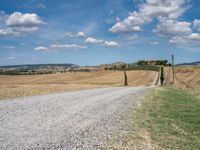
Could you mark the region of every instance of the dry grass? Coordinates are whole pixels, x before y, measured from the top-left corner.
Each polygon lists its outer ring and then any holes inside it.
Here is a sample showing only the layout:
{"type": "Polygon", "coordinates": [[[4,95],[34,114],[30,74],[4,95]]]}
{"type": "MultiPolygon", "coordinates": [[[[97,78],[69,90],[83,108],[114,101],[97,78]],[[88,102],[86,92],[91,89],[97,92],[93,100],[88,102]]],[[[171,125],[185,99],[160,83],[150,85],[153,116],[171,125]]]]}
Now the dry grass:
{"type": "MultiPolygon", "coordinates": [[[[90,72],[92,73],[84,72],[71,73],[59,74],[33,75],[11,76],[0,76],[0,99],[14,98],[24,96],[28,96],[42,94],[61,92],[68,91],[85,89],[92,88],[103,87],[118,86],[122,86],[124,81],[124,77],[123,72],[117,71],[102,71],[100,72],[90,72]]],[[[127,73],[129,86],[147,86],[152,85],[157,75],[157,72],[149,71],[128,71],[127,73]]]]}
{"type": "Polygon", "coordinates": [[[131,131],[124,132],[121,136],[122,142],[115,141],[109,143],[113,149],[126,150],[124,149],[137,150],[199,150],[200,144],[200,125],[199,127],[200,119],[199,117],[200,113],[200,99],[193,94],[185,90],[173,87],[158,87],[151,90],[138,105],[137,109],[133,110],[133,114],[131,119],[132,125],[132,129],[128,129],[131,131]]]}
{"type": "Polygon", "coordinates": [[[148,95],[141,104],[141,105],[133,116],[133,125],[135,129],[136,133],[131,134],[133,144],[138,146],[136,149],[146,149],[169,150],[198,150],[200,145],[200,141],[199,137],[200,133],[200,128],[199,124],[200,120],[199,118],[200,112],[200,101],[197,97],[186,90],[182,90],[175,88],[167,87],[162,88],[158,88],[152,91],[150,95],[148,95]]]}

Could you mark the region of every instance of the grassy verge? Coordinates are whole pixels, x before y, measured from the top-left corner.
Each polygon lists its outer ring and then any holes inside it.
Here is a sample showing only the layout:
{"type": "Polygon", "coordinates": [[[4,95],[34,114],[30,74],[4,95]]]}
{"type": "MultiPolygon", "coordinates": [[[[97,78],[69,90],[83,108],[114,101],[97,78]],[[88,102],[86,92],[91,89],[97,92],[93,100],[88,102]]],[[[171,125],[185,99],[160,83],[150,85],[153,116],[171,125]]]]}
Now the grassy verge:
{"type": "Polygon", "coordinates": [[[131,135],[135,142],[133,143],[137,145],[136,149],[163,149],[176,150],[174,149],[181,150],[196,150],[200,148],[200,99],[196,98],[193,94],[189,93],[184,90],[181,90],[173,88],[158,88],[160,89],[155,89],[152,93],[151,97],[149,97],[143,102],[134,115],[134,127],[137,131],[135,135],[131,135]]]}

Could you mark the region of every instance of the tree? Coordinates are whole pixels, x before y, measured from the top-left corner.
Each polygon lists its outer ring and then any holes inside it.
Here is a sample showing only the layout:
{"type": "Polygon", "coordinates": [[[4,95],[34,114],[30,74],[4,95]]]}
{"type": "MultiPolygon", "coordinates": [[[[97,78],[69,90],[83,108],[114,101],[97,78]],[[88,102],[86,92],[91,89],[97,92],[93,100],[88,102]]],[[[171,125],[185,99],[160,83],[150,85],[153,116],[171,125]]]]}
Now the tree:
{"type": "Polygon", "coordinates": [[[147,61],[141,60],[140,59],[137,63],[137,65],[147,65],[147,61]]]}
{"type": "Polygon", "coordinates": [[[161,70],[160,78],[161,84],[162,86],[164,83],[165,78],[164,75],[164,67],[162,65],[161,70]]]}
{"type": "Polygon", "coordinates": [[[168,64],[168,60],[164,60],[164,65],[166,66],[168,64]]]}
{"type": "Polygon", "coordinates": [[[113,67],[114,70],[117,70],[117,66],[115,64],[113,67]]]}
{"type": "Polygon", "coordinates": [[[126,64],[122,64],[121,67],[122,70],[126,69],[126,64]]]}
{"type": "Polygon", "coordinates": [[[128,83],[126,71],[124,71],[124,86],[128,86],[128,83]]]}
{"type": "Polygon", "coordinates": [[[108,70],[108,67],[105,67],[104,70],[108,70]]]}

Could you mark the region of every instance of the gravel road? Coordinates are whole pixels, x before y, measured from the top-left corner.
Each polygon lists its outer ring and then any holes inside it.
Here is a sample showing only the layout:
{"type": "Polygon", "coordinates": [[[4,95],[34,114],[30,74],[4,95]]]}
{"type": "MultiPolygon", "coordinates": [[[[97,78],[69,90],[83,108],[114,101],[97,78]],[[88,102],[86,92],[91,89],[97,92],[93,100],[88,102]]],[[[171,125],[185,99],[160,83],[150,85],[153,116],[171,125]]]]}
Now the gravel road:
{"type": "Polygon", "coordinates": [[[104,88],[53,94],[29,97],[25,98],[20,98],[13,100],[4,100],[0,101],[0,149],[18,150],[29,149],[64,149],[69,150],[82,149],[86,150],[107,149],[108,141],[118,135],[127,131],[127,117],[130,110],[134,109],[134,107],[148,89],[148,87],[117,87],[113,88],[104,88]]]}

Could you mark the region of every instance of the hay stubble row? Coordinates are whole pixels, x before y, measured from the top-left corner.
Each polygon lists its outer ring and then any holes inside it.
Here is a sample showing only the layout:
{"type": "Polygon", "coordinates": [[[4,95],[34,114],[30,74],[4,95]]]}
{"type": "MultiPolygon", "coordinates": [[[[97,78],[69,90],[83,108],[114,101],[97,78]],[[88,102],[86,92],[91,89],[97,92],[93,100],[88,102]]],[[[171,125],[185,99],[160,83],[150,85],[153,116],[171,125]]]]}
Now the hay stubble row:
{"type": "MultiPolygon", "coordinates": [[[[196,88],[200,87],[200,67],[198,66],[194,67],[196,66],[189,66],[187,67],[176,67],[175,70],[175,85],[179,87],[181,87],[196,88]]],[[[167,78],[168,82],[167,80],[168,83],[172,82],[172,70],[171,72],[170,68],[166,68],[166,74],[167,78]]]]}
{"type": "MultiPolygon", "coordinates": [[[[117,86],[123,86],[124,78],[123,72],[119,71],[101,71],[99,72],[84,72],[56,74],[34,75],[11,76],[0,76],[0,99],[15,98],[15,97],[28,96],[42,94],[61,92],[67,91],[87,89],[90,88],[106,87],[117,86]]],[[[149,86],[153,84],[157,75],[157,72],[151,71],[127,71],[128,81],[129,86],[149,86]]]]}

